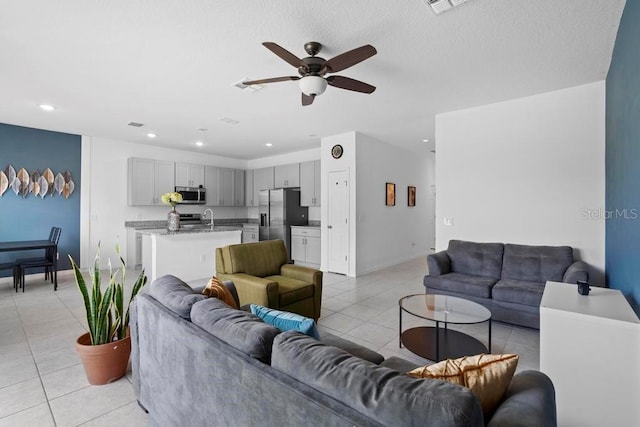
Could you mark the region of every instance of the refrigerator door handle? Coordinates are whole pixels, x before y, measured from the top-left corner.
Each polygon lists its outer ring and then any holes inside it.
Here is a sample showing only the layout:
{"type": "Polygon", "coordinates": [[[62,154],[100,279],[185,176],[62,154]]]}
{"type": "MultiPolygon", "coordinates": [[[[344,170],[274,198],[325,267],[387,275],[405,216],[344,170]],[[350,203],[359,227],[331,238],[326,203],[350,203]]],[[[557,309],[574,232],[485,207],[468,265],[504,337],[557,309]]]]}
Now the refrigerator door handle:
{"type": "Polygon", "coordinates": [[[265,213],[261,213],[260,216],[260,226],[262,226],[264,227],[268,225],[267,222],[267,214],[265,213]]]}

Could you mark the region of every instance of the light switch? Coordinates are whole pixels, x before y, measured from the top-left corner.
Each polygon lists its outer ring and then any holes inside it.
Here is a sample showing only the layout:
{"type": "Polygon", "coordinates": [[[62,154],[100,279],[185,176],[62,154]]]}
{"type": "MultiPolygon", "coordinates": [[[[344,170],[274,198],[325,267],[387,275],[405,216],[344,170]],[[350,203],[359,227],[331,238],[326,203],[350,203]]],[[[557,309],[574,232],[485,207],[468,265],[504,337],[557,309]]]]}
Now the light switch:
{"type": "Polygon", "coordinates": [[[453,226],[454,222],[454,221],[453,217],[444,217],[443,220],[444,225],[447,226],[453,226]]]}

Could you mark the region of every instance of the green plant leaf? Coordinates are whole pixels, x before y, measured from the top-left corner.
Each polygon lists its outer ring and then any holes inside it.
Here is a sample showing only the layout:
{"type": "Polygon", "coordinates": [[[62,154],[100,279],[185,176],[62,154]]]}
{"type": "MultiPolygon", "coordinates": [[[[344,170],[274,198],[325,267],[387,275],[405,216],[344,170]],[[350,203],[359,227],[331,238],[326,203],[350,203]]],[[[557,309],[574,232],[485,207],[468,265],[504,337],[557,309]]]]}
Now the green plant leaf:
{"type": "Polygon", "coordinates": [[[93,338],[95,335],[95,318],[96,317],[92,316],[91,304],[87,287],[83,277],[78,266],[75,262],[71,255],[68,255],[72,266],[73,272],[77,286],[81,293],[83,298],[86,314],[87,322],[89,327],[89,331],[92,343],[93,343],[93,338]]]}
{"type": "Polygon", "coordinates": [[[130,306],[134,299],[137,295],[141,289],[147,282],[147,277],[145,274],[145,270],[143,269],[137,278],[133,286],[128,304],[124,321],[125,329],[129,324],[129,318],[130,306]]]}

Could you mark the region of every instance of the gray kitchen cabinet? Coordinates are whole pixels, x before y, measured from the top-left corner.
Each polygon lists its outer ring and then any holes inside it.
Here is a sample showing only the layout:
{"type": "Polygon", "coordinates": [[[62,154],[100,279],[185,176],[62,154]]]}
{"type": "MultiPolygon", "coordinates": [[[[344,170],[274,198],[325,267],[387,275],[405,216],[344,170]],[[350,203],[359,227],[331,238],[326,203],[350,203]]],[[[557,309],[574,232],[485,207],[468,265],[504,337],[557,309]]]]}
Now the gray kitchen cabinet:
{"type": "Polygon", "coordinates": [[[267,168],[254,169],[254,183],[253,194],[254,206],[258,205],[259,198],[259,194],[261,190],[271,189],[275,188],[274,185],[274,167],[267,167],[267,168]]]}
{"type": "Polygon", "coordinates": [[[254,198],[254,170],[246,170],[245,173],[245,206],[249,207],[258,206],[258,200],[254,198]]]}
{"type": "Polygon", "coordinates": [[[274,169],[274,184],[275,188],[300,187],[300,163],[295,163],[293,164],[289,164],[277,166],[274,169]]]}
{"type": "Polygon", "coordinates": [[[235,170],[230,168],[224,168],[213,166],[206,166],[205,171],[206,204],[209,206],[234,206],[234,192],[235,170]]]}
{"type": "Polygon", "coordinates": [[[315,207],[320,206],[321,176],[321,163],[319,159],[315,161],[312,161],[300,163],[300,180],[301,202],[301,206],[308,206],[315,207]]]}
{"type": "Polygon", "coordinates": [[[176,163],[175,166],[175,186],[192,187],[205,186],[205,166],[192,164],[176,163]]]}
{"type": "Polygon", "coordinates": [[[205,166],[205,179],[206,201],[206,206],[218,206],[220,196],[219,181],[220,180],[219,171],[220,168],[215,166],[205,166]]]}
{"type": "Polygon", "coordinates": [[[174,191],[175,183],[175,166],[174,162],[164,161],[142,158],[128,158],[128,206],[162,205],[161,195],[165,193],[174,191]]]}
{"type": "Polygon", "coordinates": [[[220,189],[219,206],[234,206],[234,190],[235,170],[230,168],[219,168],[220,184],[220,189]]]}
{"type": "Polygon", "coordinates": [[[245,206],[245,171],[241,169],[234,169],[234,206],[245,206]]]}

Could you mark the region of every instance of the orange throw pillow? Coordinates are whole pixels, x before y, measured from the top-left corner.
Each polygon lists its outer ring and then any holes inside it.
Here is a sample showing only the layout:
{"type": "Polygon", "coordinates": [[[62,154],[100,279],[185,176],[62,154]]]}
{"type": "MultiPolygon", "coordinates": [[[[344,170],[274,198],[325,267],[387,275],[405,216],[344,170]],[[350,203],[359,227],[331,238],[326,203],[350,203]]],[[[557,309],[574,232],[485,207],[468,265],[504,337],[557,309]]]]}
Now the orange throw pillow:
{"type": "Polygon", "coordinates": [[[221,281],[217,278],[214,275],[203,290],[202,293],[208,297],[214,297],[220,299],[228,305],[235,309],[239,308],[236,303],[231,293],[221,281]]]}
{"type": "Polygon", "coordinates": [[[464,386],[472,390],[480,400],[484,414],[489,415],[495,410],[508,388],[516,369],[519,357],[515,354],[504,354],[500,355],[486,354],[467,356],[457,359],[448,359],[435,364],[417,368],[407,374],[419,378],[438,379],[464,386]]]}

